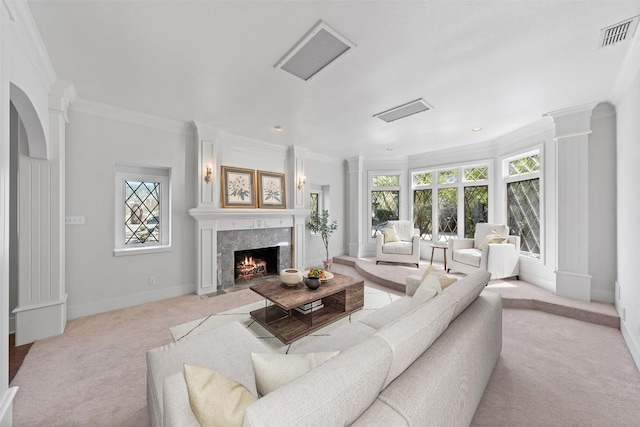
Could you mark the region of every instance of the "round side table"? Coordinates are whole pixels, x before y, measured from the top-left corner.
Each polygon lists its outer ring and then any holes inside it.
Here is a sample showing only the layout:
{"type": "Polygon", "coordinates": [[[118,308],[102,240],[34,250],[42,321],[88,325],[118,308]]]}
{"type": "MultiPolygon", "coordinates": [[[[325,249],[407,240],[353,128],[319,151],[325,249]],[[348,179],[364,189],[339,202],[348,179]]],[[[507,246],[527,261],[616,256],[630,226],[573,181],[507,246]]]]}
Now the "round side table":
{"type": "Polygon", "coordinates": [[[444,265],[444,269],[446,273],[447,269],[447,264],[446,253],[448,248],[448,244],[434,243],[429,246],[432,248],[431,255],[430,265],[432,265],[434,254],[435,249],[442,249],[443,251],[444,265]]]}

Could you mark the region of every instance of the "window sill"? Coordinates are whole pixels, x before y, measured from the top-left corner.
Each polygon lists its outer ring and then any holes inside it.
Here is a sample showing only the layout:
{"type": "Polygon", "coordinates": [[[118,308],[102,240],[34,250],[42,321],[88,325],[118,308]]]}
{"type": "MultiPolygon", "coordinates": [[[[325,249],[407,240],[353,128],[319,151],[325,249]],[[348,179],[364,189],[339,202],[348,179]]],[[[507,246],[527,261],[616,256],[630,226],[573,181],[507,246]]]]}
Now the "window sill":
{"type": "Polygon", "coordinates": [[[137,255],[154,253],[167,252],[171,251],[171,245],[159,245],[157,246],[150,246],[134,248],[122,248],[114,249],[114,256],[118,257],[123,256],[137,255]]]}

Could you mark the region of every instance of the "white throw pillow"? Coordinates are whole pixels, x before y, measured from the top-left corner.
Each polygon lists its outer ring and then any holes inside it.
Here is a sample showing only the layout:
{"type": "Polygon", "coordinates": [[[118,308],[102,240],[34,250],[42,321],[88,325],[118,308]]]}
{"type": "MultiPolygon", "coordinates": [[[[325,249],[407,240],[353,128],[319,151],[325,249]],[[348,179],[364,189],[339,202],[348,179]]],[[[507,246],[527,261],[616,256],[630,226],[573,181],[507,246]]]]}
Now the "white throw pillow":
{"type": "Polygon", "coordinates": [[[436,274],[428,274],[425,278],[421,283],[411,300],[410,303],[411,308],[415,308],[425,303],[437,295],[441,291],[441,287],[439,279],[436,274]]]}
{"type": "Polygon", "coordinates": [[[260,353],[251,353],[255,374],[257,391],[261,397],[292,381],[330,359],[338,355],[339,351],[332,352],[324,352],[300,354],[260,353]]]}
{"type": "Polygon", "coordinates": [[[184,376],[187,388],[190,406],[200,425],[204,427],[218,427],[241,426],[245,415],[246,408],[258,399],[243,385],[214,370],[196,365],[183,364],[184,376]]]}
{"type": "Polygon", "coordinates": [[[396,231],[395,228],[391,227],[386,227],[379,231],[383,234],[384,238],[384,243],[395,242],[399,242],[400,240],[396,231]]]}
{"type": "Polygon", "coordinates": [[[483,250],[483,252],[486,248],[487,250],[488,244],[500,244],[504,243],[507,239],[494,229],[493,229],[484,237],[483,242],[479,245],[479,249],[483,250]]]}

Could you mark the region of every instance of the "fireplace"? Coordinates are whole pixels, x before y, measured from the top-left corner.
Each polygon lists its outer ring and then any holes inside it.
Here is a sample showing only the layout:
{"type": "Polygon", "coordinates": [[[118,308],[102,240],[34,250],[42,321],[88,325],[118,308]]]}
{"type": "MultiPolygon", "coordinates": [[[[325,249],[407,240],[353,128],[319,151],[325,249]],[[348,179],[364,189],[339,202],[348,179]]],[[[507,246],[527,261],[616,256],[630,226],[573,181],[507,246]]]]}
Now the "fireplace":
{"type": "Polygon", "coordinates": [[[238,283],[249,280],[270,275],[277,275],[279,263],[279,247],[275,247],[261,248],[255,249],[234,251],[234,282],[238,283]]]}
{"type": "Polygon", "coordinates": [[[259,277],[263,268],[262,264],[255,266],[255,260],[259,259],[266,264],[266,275],[277,275],[281,270],[292,266],[292,228],[283,227],[281,228],[222,230],[217,232],[217,288],[223,288],[230,287],[237,283],[259,277]],[[244,261],[246,253],[265,249],[272,253],[271,255],[260,253],[252,254],[254,267],[250,267],[250,261],[238,268],[240,263],[244,261]],[[238,279],[238,269],[243,270],[251,276],[248,278],[245,273],[238,279]],[[238,253],[242,253],[242,260],[240,258],[238,253]]]}

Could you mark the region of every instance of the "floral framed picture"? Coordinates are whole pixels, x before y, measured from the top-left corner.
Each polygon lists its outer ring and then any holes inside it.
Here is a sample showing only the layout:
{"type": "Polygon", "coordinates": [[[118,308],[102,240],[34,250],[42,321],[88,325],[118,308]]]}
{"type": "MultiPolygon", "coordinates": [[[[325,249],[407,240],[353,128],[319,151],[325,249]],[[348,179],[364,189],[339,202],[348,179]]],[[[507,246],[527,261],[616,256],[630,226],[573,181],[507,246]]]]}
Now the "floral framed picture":
{"type": "Polygon", "coordinates": [[[257,171],[258,191],[258,202],[259,208],[286,208],[286,203],[285,180],[285,175],[281,173],[261,171],[257,171]]]}
{"type": "Polygon", "coordinates": [[[255,178],[255,170],[249,169],[221,166],[222,208],[256,208],[255,178]]]}

